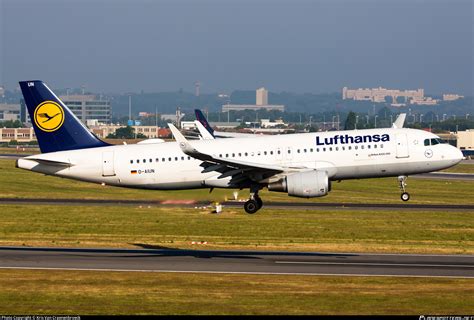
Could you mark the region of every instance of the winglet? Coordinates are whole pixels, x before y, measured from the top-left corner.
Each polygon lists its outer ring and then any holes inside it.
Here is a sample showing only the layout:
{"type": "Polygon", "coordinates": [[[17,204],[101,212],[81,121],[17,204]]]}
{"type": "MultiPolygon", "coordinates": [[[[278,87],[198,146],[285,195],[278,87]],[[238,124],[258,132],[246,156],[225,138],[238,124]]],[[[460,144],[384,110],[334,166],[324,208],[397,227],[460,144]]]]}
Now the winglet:
{"type": "Polygon", "coordinates": [[[196,150],[195,150],[184,136],[172,123],[168,123],[168,125],[175,139],[178,143],[182,151],[186,154],[190,154],[198,151],[196,150]]]}
{"type": "Polygon", "coordinates": [[[212,160],[212,157],[206,154],[201,153],[193,147],[180,131],[171,123],[167,123],[175,139],[178,143],[180,148],[181,148],[182,152],[197,159],[205,161],[208,160],[212,160]]]}
{"type": "Polygon", "coordinates": [[[392,123],[392,128],[399,128],[397,129],[403,128],[406,116],[406,113],[401,113],[397,118],[393,124],[392,123]]]}

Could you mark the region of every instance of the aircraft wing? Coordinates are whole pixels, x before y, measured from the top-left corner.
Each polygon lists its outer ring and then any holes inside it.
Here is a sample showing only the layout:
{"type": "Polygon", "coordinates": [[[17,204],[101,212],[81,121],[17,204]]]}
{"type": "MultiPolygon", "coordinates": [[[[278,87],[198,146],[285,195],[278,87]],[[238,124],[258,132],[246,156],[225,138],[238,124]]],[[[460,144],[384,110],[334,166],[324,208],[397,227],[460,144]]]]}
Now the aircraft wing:
{"type": "Polygon", "coordinates": [[[191,145],[175,126],[169,123],[169,126],[182,151],[186,154],[196,159],[203,161],[202,167],[204,168],[203,173],[214,171],[222,174],[218,177],[219,179],[229,177],[231,177],[231,184],[235,184],[237,187],[250,182],[266,182],[271,178],[279,178],[280,175],[284,175],[293,172],[310,170],[314,170],[306,167],[285,167],[277,165],[263,164],[250,162],[234,159],[223,158],[215,157],[209,154],[203,153],[199,151],[191,145]]]}

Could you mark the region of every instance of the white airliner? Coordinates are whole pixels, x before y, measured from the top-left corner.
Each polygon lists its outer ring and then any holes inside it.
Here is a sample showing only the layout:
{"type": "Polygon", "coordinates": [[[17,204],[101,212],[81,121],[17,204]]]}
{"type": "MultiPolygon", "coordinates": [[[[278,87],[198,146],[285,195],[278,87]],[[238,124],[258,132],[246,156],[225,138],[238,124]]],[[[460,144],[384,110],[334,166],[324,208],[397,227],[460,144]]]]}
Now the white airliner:
{"type": "Polygon", "coordinates": [[[291,196],[308,198],[326,196],[331,189],[331,181],[349,179],[385,177],[398,177],[402,193],[401,200],[408,201],[409,195],[404,188],[407,175],[434,171],[450,167],[462,161],[462,153],[455,147],[442,143],[439,137],[429,132],[396,127],[392,128],[296,134],[242,138],[188,141],[173,125],[169,125],[177,142],[128,145],[109,145],[95,137],[42,81],[25,81],[20,84],[42,153],[17,160],[17,167],[50,175],[109,185],[133,188],[167,190],[202,188],[250,188],[250,197],[244,206],[246,213],[255,213],[263,206],[258,191],[266,187],[269,191],[284,192],[291,196]]]}

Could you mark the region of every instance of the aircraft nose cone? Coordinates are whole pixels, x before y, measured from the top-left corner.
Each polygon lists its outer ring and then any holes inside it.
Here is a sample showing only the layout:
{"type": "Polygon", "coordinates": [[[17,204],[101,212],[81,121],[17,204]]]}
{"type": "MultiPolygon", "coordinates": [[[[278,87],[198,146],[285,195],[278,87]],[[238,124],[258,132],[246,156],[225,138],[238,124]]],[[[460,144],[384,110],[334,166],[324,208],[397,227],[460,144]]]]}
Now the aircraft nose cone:
{"type": "Polygon", "coordinates": [[[455,163],[459,163],[464,157],[463,153],[457,148],[455,147],[453,147],[452,156],[453,154],[453,160],[457,162],[455,163]]]}

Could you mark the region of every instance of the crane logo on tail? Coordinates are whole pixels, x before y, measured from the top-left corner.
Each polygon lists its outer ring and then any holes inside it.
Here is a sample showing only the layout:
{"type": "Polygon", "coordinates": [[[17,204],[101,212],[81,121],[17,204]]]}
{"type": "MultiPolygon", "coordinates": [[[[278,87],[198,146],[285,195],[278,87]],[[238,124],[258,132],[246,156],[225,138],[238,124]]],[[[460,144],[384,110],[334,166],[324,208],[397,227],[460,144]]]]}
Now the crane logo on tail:
{"type": "Polygon", "coordinates": [[[64,111],[62,107],[57,103],[53,101],[45,101],[36,107],[34,114],[34,121],[38,128],[46,132],[52,132],[57,130],[61,127],[64,122],[64,111]]]}

